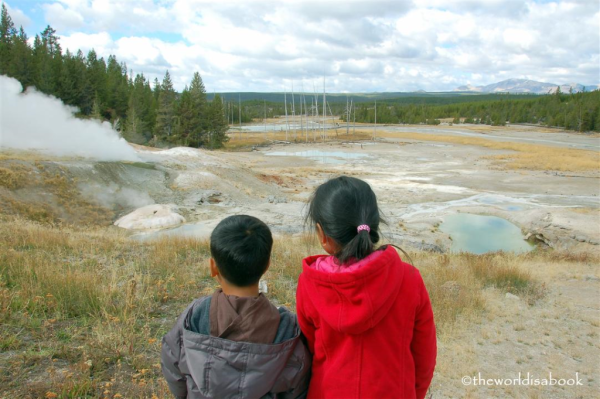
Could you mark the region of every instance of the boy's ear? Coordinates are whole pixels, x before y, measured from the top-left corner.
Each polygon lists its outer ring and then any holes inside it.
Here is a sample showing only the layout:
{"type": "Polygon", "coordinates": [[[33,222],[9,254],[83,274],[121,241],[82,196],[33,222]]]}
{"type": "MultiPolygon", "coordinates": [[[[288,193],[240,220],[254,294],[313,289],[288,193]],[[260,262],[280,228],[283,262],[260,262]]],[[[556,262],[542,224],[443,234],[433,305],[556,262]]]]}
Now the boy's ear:
{"type": "Polygon", "coordinates": [[[213,258],[210,258],[210,267],[211,277],[215,277],[219,275],[219,272],[215,262],[213,258]]]}

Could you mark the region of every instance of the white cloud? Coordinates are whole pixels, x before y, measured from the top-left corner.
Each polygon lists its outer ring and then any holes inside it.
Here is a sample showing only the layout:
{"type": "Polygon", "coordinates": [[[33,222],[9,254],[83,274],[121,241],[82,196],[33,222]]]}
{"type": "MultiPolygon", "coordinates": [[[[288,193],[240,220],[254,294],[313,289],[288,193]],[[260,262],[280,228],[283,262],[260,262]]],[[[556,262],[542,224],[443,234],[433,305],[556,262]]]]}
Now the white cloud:
{"type": "Polygon", "coordinates": [[[131,33],[148,32],[176,32],[180,26],[178,23],[174,9],[165,7],[150,0],[132,0],[128,1],[112,0],[59,0],[65,5],[82,15],[91,28],[101,31],[123,31],[131,33]]]}
{"type": "Polygon", "coordinates": [[[178,89],[189,83],[194,71],[200,72],[209,91],[267,91],[280,90],[283,83],[304,79],[308,82],[319,81],[327,75],[331,91],[368,91],[449,90],[466,83],[487,84],[503,78],[524,77],[555,83],[576,81],[586,84],[598,83],[599,13],[596,2],[576,1],[549,2],[491,0],[483,2],[474,0],[362,1],[306,2],[302,1],[258,2],[191,0],[155,1],[149,0],[61,0],[44,6],[50,23],[64,25],[62,44],[73,51],[79,48],[86,51],[93,47],[104,57],[114,54],[134,71],[161,78],[168,68],[178,89]]]}
{"type": "Polygon", "coordinates": [[[508,28],[503,33],[503,37],[505,42],[507,46],[514,46],[519,48],[522,50],[529,50],[533,44],[535,44],[537,41],[535,37],[535,33],[528,29],[512,28],[508,28]]]}
{"type": "Polygon", "coordinates": [[[115,49],[113,40],[108,32],[102,32],[100,33],[89,34],[83,33],[74,33],[68,36],[60,36],[60,40],[61,46],[65,49],[69,49],[73,54],[79,49],[86,53],[93,49],[101,55],[107,56],[113,53],[115,49]]]}
{"type": "Polygon", "coordinates": [[[54,3],[52,4],[44,4],[43,7],[45,14],[46,21],[55,29],[59,31],[77,29],[82,27],[84,23],[84,17],[78,12],[69,8],[65,8],[60,4],[54,3]]]}

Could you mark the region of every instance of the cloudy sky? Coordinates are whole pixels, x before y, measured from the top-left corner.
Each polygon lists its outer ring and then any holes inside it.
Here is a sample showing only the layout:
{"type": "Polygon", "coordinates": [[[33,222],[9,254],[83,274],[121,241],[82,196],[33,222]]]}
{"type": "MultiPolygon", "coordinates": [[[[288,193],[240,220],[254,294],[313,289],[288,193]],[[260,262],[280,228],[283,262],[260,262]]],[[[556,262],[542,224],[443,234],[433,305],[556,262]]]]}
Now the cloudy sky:
{"type": "Polygon", "coordinates": [[[379,1],[375,0],[315,1],[139,0],[73,0],[45,1],[11,0],[5,2],[16,25],[22,25],[31,37],[50,24],[60,36],[63,49],[88,51],[92,48],[105,57],[113,53],[135,73],[143,72],[146,76],[162,78],[168,68],[178,91],[189,83],[194,71],[200,72],[208,91],[289,91],[293,80],[294,89],[321,90],[324,76],[328,92],[412,91],[422,89],[428,91],[448,91],[465,84],[484,85],[510,78],[524,78],[559,84],[574,82],[585,84],[600,84],[600,4],[598,0],[454,0],[379,1]]]}

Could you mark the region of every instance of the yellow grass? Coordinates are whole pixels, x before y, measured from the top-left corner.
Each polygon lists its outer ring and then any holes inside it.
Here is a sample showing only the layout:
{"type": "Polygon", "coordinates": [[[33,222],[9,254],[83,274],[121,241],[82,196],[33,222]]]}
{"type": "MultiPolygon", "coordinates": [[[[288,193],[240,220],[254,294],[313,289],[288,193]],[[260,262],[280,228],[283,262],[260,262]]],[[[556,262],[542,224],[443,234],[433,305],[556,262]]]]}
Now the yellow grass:
{"type": "Polygon", "coordinates": [[[26,162],[10,159],[12,160],[0,160],[0,214],[20,215],[34,221],[58,223],[99,224],[108,225],[113,218],[113,211],[97,205],[84,198],[77,187],[76,180],[64,169],[53,163],[46,163],[42,161],[26,162]]]}
{"type": "Polygon", "coordinates": [[[173,318],[191,298],[211,292],[215,286],[206,269],[207,244],[191,240],[165,240],[150,244],[141,244],[127,239],[121,232],[110,229],[92,230],[60,229],[39,225],[19,219],[3,219],[0,225],[0,236],[5,237],[0,244],[0,319],[2,323],[0,347],[15,351],[12,356],[1,362],[0,397],[42,397],[49,391],[66,397],[87,396],[99,397],[108,388],[111,397],[119,392],[124,397],[149,396],[153,393],[167,398],[167,390],[157,367],[160,338],[172,324],[173,318]],[[31,379],[21,372],[26,368],[35,370],[36,379],[31,379]],[[170,318],[164,325],[157,316],[170,318]]]}
{"type": "Polygon", "coordinates": [[[593,215],[600,216],[600,209],[588,208],[573,208],[572,211],[576,213],[583,214],[588,214],[593,215]]]}
{"type": "Polygon", "coordinates": [[[8,189],[13,190],[20,188],[27,183],[27,169],[19,165],[15,165],[10,168],[0,167],[0,187],[4,187],[8,189]]]}
{"type": "MultiPolygon", "coordinates": [[[[0,397],[43,397],[49,391],[65,397],[114,395],[118,393],[126,397],[169,397],[159,366],[160,339],[191,300],[212,293],[217,283],[210,277],[207,266],[209,254],[208,242],[179,238],[168,238],[146,242],[139,242],[128,238],[123,231],[115,228],[58,228],[11,217],[0,217],[0,312],[0,347],[3,352],[0,364],[0,397]]],[[[459,325],[465,326],[478,321],[485,305],[481,290],[490,284],[490,276],[503,275],[510,276],[494,282],[494,286],[511,291],[511,285],[502,282],[521,279],[525,285],[536,285],[535,279],[519,269],[519,262],[553,262],[546,254],[480,256],[464,254],[436,254],[417,252],[410,255],[423,276],[431,297],[441,342],[459,325]],[[510,266],[497,273],[481,271],[491,261],[490,267],[499,268],[502,263],[510,266]]],[[[295,289],[303,257],[321,252],[310,236],[297,238],[284,236],[276,240],[270,269],[265,276],[269,289],[268,297],[275,303],[295,309],[295,289]]],[[[563,257],[555,255],[562,262],[581,261],[563,257]]]]}
{"type": "Polygon", "coordinates": [[[44,160],[52,161],[67,160],[78,159],[77,157],[57,156],[42,152],[33,150],[4,149],[0,149],[0,161],[9,160],[34,161],[46,161],[44,160]]]}
{"type": "Polygon", "coordinates": [[[566,148],[561,148],[535,144],[496,141],[477,137],[470,137],[404,132],[390,132],[380,131],[377,136],[408,139],[412,140],[444,142],[462,145],[470,145],[479,146],[495,150],[506,150],[511,151],[515,153],[487,156],[501,166],[511,169],[570,171],[600,171],[600,152],[566,148]]]}
{"type": "Polygon", "coordinates": [[[346,127],[339,127],[336,135],[336,129],[328,129],[326,138],[322,139],[319,131],[315,132],[313,137],[313,132],[309,130],[307,139],[306,132],[302,133],[299,129],[296,133],[292,130],[286,135],[286,131],[266,132],[251,132],[230,130],[228,133],[229,140],[225,145],[225,149],[232,151],[251,148],[253,146],[261,146],[271,144],[275,141],[286,141],[295,143],[332,142],[336,142],[352,140],[366,140],[371,138],[371,135],[357,130],[355,136],[350,128],[350,134],[346,136],[346,127]]]}

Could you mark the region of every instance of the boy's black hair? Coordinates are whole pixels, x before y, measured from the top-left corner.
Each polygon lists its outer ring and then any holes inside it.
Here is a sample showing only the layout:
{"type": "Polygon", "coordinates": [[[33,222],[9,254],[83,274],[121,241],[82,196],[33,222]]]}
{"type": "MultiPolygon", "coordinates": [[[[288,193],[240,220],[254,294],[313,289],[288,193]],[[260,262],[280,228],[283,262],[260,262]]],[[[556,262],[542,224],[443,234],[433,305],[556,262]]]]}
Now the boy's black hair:
{"type": "Polygon", "coordinates": [[[374,246],[380,239],[378,230],[381,219],[375,194],[367,183],[359,179],[346,176],[342,176],[331,179],[318,187],[310,199],[307,220],[320,224],[325,235],[333,239],[340,245],[341,249],[338,253],[334,254],[342,265],[350,260],[360,260],[371,254],[374,250],[374,246]],[[370,232],[363,230],[358,232],[357,227],[361,225],[369,225],[370,232]]]}
{"type": "Polygon", "coordinates": [[[246,215],[234,215],[223,219],[212,232],[210,239],[210,248],[211,254],[222,277],[230,283],[239,287],[246,287],[258,283],[261,277],[265,272],[269,263],[273,241],[270,229],[264,222],[254,217],[246,215]]]}

